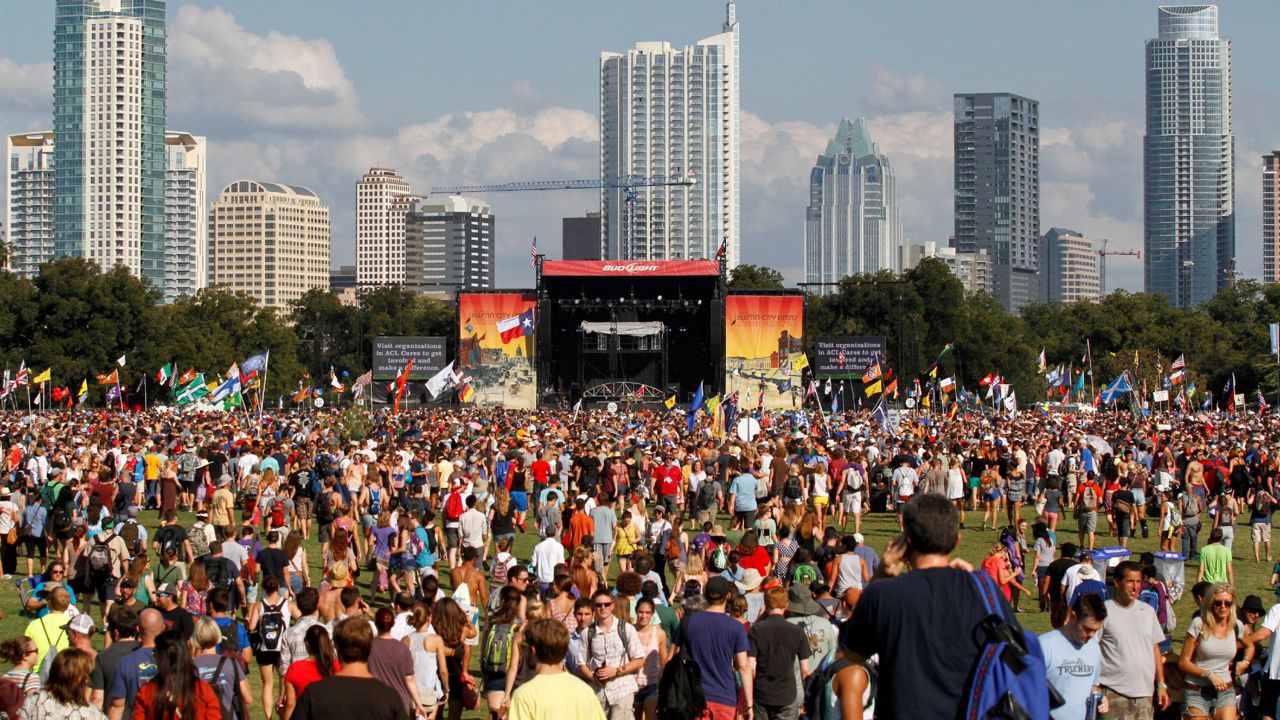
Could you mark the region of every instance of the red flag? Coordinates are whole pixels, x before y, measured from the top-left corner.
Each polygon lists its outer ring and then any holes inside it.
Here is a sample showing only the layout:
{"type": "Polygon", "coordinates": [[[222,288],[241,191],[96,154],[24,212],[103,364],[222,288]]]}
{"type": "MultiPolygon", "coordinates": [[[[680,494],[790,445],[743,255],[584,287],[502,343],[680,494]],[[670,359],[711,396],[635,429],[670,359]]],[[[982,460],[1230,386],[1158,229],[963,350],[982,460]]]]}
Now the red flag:
{"type": "Polygon", "coordinates": [[[402,373],[398,376],[396,381],[397,389],[394,402],[393,413],[398,413],[402,397],[404,395],[405,389],[412,368],[413,360],[411,357],[407,363],[402,373]]]}

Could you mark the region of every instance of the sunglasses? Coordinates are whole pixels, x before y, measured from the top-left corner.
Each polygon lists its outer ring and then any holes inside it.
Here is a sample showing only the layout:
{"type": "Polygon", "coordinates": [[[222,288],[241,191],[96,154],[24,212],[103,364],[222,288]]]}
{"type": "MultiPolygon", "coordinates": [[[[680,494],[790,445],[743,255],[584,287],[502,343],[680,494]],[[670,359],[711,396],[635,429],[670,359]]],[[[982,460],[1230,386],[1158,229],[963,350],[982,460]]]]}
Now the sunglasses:
{"type": "Polygon", "coordinates": [[[598,609],[608,608],[613,606],[612,602],[607,603],[595,603],[595,607],[598,609]]]}
{"type": "Polygon", "coordinates": [[[1212,604],[1213,607],[1218,608],[1231,608],[1234,604],[1234,600],[1215,600],[1212,604]]]}

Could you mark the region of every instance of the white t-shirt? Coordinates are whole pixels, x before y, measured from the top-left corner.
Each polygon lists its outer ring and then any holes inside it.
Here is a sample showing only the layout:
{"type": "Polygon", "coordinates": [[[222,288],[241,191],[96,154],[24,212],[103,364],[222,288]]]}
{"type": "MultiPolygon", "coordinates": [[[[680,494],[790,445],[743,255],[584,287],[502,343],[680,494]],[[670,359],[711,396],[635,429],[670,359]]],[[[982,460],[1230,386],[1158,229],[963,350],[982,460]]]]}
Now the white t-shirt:
{"type": "Polygon", "coordinates": [[[1267,678],[1274,680],[1280,680],[1280,645],[1276,645],[1280,637],[1280,602],[1269,609],[1260,626],[1272,632],[1271,649],[1267,663],[1267,678]]]}
{"type": "Polygon", "coordinates": [[[532,565],[540,583],[551,583],[554,579],[554,569],[556,565],[565,562],[565,551],[563,546],[555,537],[549,537],[536,545],[532,554],[532,565]]]}

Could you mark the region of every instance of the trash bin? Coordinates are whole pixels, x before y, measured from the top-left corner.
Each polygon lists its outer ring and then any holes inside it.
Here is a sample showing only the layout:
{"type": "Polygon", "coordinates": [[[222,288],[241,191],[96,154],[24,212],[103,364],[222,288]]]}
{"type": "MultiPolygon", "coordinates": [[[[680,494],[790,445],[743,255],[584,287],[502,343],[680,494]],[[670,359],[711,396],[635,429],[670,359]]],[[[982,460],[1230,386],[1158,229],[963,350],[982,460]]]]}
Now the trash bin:
{"type": "Polygon", "coordinates": [[[1157,576],[1165,583],[1170,599],[1176,603],[1181,597],[1185,587],[1185,558],[1182,554],[1171,551],[1160,551],[1153,554],[1157,576]]]}
{"type": "Polygon", "coordinates": [[[1104,583],[1110,584],[1109,569],[1115,567],[1118,563],[1132,555],[1132,551],[1127,548],[1118,546],[1098,548],[1092,551],[1092,563],[1104,583]]]}

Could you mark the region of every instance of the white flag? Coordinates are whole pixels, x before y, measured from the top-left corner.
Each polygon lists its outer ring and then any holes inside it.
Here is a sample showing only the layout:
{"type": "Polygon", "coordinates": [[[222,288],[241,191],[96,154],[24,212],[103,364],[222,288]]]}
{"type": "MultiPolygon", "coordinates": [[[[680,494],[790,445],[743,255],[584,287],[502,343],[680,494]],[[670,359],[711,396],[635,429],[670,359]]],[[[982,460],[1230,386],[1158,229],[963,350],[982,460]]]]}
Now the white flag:
{"type": "Polygon", "coordinates": [[[126,366],[126,355],[122,355],[116,361],[119,366],[124,367],[126,366]]]}
{"type": "Polygon", "coordinates": [[[453,369],[453,360],[427,381],[426,386],[434,399],[439,397],[443,392],[455,382],[455,377],[453,369]]]}

